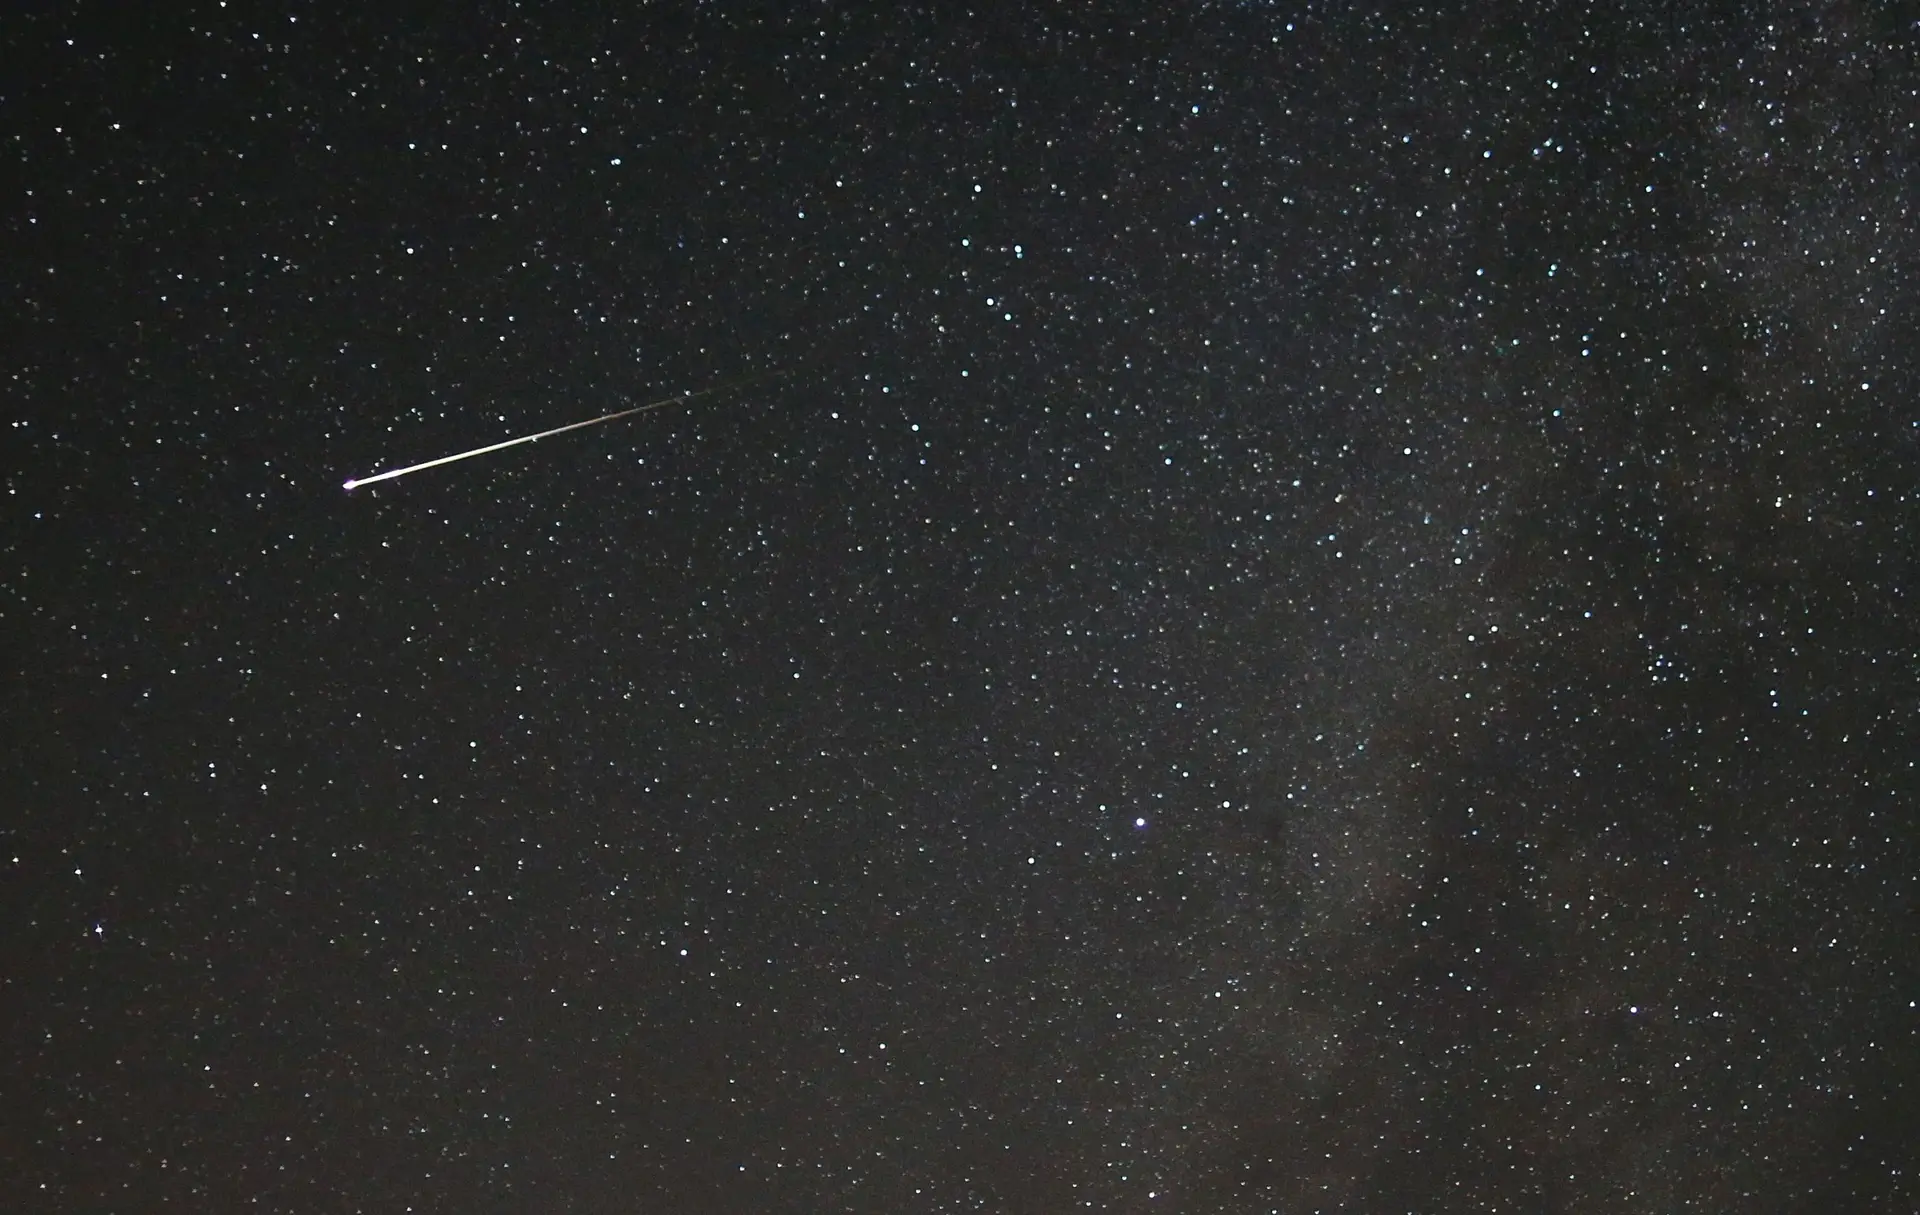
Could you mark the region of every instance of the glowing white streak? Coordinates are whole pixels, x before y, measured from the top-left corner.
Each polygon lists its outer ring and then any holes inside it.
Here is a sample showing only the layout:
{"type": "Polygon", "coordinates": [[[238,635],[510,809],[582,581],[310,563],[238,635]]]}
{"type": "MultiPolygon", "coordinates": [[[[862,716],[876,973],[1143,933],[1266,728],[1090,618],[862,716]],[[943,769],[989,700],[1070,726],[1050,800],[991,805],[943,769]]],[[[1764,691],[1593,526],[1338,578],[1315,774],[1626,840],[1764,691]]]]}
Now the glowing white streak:
{"type": "Polygon", "coordinates": [[[353,478],[345,481],[343,487],[348,490],[364,485],[396,478],[407,474],[489,453],[649,410],[684,401],[686,397],[674,397],[537,433],[518,437],[482,447],[361,478],[353,478]]]}
{"type": "Polygon", "coordinates": [[[703,390],[676,395],[586,420],[531,434],[361,478],[350,478],[343,483],[343,488],[350,491],[358,487],[399,477],[415,472],[471,458],[614,420],[678,404],[734,386],[785,373],[781,372],[769,372],[703,390]]]}

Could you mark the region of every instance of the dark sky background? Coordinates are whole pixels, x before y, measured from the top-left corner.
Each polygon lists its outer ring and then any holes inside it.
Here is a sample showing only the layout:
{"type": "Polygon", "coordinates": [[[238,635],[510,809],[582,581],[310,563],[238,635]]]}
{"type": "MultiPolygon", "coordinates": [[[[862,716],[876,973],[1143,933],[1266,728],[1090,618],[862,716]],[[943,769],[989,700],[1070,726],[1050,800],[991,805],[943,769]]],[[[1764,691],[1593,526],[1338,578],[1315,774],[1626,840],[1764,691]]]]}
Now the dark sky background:
{"type": "Polygon", "coordinates": [[[53,4],[0,18],[5,436],[0,447],[0,1206],[10,1211],[726,1212],[1903,1211],[1920,1205],[1916,838],[1920,33],[1888,4],[1805,5],[1119,6],[674,5],[368,6],[53,4]],[[348,493],[341,482],[681,393],[700,399],[348,493]]]}

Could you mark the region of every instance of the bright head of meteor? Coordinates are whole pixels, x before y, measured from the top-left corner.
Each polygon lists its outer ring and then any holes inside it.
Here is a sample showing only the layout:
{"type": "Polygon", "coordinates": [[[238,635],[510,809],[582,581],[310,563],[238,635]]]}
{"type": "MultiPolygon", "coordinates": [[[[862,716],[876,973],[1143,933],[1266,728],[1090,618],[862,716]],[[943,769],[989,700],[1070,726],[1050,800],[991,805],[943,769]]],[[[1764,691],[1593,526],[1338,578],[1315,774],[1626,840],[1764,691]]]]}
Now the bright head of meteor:
{"type": "Polygon", "coordinates": [[[355,489],[360,482],[356,479],[350,478],[343,483],[343,488],[348,491],[355,489]]]}

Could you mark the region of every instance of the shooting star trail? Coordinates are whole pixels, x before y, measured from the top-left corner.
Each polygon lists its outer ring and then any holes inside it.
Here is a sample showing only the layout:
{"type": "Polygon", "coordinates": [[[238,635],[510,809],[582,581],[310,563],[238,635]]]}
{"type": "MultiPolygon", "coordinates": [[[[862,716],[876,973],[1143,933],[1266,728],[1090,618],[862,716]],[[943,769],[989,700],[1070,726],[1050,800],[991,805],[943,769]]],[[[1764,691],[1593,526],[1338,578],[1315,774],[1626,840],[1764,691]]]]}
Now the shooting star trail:
{"type": "Polygon", "coordinates": [[[697,391],[674,395],[590,419],[511,439],[404,467],[385,471],[364,477],[347,479],[343,484],[344,489],[350,491],[362,486],[393,479],[416,472],[487,454],[515,446],[678,404],[684,404],[695,399],[762,380],[787,375],[787,371],[769,371],[697,391]]]}

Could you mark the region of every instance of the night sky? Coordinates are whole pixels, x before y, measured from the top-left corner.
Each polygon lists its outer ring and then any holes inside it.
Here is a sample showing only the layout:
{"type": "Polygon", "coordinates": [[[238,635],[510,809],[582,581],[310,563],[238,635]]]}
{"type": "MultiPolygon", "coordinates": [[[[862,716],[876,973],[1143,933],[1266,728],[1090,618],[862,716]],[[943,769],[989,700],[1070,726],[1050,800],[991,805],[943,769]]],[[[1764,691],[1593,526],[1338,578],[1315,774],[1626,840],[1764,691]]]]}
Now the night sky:
{"type": "Polygon", "coordinates": [[[404,6],[59,4],[0,18],[0,389],[0,1207],[10,1212],[1760,1212],[1920,1210],[1920,921],[1915,901],[1920,703],[1920,26],[1859,0],[1809,5],[1474,6],[697,4],[404,6]],[[342,481],[697,391],[663,408],[348,492],[342,481]]]}

